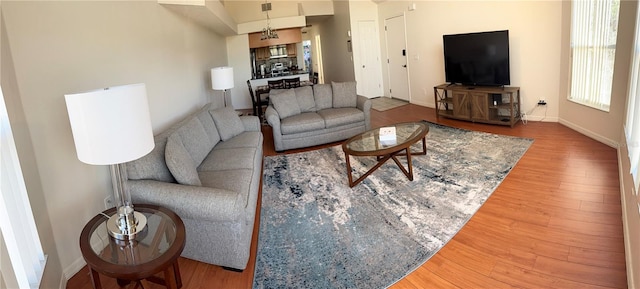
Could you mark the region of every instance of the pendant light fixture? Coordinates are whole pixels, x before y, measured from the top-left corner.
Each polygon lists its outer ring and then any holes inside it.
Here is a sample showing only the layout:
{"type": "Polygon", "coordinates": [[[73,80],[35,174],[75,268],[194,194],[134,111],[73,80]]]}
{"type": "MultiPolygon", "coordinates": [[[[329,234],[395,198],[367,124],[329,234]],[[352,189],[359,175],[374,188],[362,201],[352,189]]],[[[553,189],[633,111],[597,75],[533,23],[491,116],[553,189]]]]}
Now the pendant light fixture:
{"type": "Polygon", "coordinates": [[[276,30],[271,28],[270,25],[269,11],[271,10],[271,3],[269,3],[265,0],[265,2],[262,6],[262,12],[266,12],[267,20],[266,24],[267,24],[265,28],[263,28],[261,35],[261,40],[275,39],[279,38],[277,33],[276,30]]]}

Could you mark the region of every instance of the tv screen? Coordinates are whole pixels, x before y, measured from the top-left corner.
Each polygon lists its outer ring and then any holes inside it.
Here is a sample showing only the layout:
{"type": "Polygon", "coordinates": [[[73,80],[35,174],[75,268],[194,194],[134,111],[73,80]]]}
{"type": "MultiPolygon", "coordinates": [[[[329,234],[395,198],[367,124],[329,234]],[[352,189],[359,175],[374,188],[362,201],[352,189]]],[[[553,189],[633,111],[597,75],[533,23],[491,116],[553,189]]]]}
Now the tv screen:
{"type": "Polygon", "coordinates": [[[508,30],[472,33],[443,35],[443,42],[445,65],[445,70],[446,82],[453,83],[459,83],[465,85],[501,86],[510,84],[509,55],[509,41],[508,30]]]}

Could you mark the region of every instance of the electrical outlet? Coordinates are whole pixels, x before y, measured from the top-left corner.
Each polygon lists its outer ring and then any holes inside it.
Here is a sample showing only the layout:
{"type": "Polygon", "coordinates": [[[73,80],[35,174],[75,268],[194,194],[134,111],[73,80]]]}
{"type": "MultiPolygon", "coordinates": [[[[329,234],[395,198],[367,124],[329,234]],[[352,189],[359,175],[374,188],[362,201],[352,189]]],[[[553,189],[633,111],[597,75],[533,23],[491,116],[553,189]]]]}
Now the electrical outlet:
{"type": "Polygon", "coordinates": [[[536,104],[541,105],[546,105],[546,101],[543,99],[539,99],[538,103],[536,104]]]}
{"type": "Polygon", "coordinates": [[[113,196],[109,196],[104,199],[104,203],[105,209],[107,209],[111,208],[115,206],[114,203],[113,196]]]}

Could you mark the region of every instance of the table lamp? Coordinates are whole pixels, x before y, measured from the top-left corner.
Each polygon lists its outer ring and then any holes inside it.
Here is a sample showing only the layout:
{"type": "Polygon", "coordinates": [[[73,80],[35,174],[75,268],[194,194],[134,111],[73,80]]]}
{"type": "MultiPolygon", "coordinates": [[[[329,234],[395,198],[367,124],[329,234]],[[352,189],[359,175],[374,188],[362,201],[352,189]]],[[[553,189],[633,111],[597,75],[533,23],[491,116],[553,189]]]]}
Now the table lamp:
{"type": "Polygon", "coordinates": [[[212,69],[211,70],[211,75],[212,89],[217,90],[224,90],[224,107],[226,107],[226,90],[234,87],[233,67],[217,67],[212,69]]]}
{"type": "Polygon", "coordinates": [[[109,165],[112,179],[114,198],[117,211],[107,222],[107,229],[112,237],[123,240],[132,239],[146,227],[146,217],[141,213],[134,211],[129,191],[126,183],[127,179],[125,163],[139,158],[149,153],[155,147],[147,100],[145,84],[135,84],[107,88],[81,93],[65,95],[66,103],[78,159],[85,163],[95,165],[109,165]]]}

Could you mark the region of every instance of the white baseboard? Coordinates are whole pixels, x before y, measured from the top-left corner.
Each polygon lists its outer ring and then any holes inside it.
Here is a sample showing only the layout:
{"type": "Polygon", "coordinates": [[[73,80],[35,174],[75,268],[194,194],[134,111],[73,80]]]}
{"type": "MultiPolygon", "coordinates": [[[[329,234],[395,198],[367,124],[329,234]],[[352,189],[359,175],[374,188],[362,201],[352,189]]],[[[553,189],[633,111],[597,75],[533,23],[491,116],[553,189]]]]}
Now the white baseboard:
{"type": "Polygon", "coordinates": [[[66,289],[68,279],[64,276],[61,276],[60,285],[59,284],[59,289],[66,289]]]}
{"type": "Polygon", "coordinates": [[[619,142],[605,137],[587,129],[571,122],[567,121],[563,119],[559,119],[559,123],[564,125],[582,134],[600,142],[618,150],[619,146],[619,142]]]}
{"type": "Polygon", "coordinates": [[[435,108],[435,106],[431,103],[419,101],[410,101],[411,104],[413,104],[425,107],[431,108],[435,108]]]}
{"type": "Polygon", "coordinates": [[[76,259],[72,264],[63,270],[63,274],[62,279],[60,285],[60,289],[65,289],[66,287],[67,281],[80,271],[86,264],[85,260],[81,257],[77,259],[76,259]]]}
{"type": "Polygon", "coordinates": [[[525,121],[544,122],[558,122],[558,118],[556,117],[550,117],[542,115],[537,115],[523,114],[523,119],[525,119],[525,121]]]}
{"type": "Polygon", "coordinates": [[[631,241],[629,225],[628,218],[628,214],[627,210],[625,194],[626,194],[623,177],[623,157],[627,157],[622,155],[619,148],[617,151],[618,163],[619,176],[620,188],[620,193],[622,210],[623,224],[623,233],[625,250],[626,270],[628,288],[636,288],[634,276],[635,268],[631,254],[631,241]]]}

